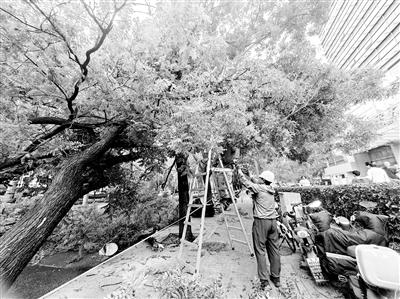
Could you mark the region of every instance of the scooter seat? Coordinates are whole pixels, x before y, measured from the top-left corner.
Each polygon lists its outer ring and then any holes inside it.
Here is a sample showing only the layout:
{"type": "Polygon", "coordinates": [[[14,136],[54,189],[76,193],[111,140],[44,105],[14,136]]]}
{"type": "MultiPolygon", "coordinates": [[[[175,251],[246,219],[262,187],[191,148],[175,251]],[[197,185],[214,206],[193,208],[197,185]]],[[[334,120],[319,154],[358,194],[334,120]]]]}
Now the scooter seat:
{"type": "Polygon", "coordinates": [[[389,248],[375,245],[364,245],[357,245],[355,250],[357,262],[360,274],[363,279],[367,284],[381,288],[392,290],[400,290],[400,255],[395,251],[389,248]]]}

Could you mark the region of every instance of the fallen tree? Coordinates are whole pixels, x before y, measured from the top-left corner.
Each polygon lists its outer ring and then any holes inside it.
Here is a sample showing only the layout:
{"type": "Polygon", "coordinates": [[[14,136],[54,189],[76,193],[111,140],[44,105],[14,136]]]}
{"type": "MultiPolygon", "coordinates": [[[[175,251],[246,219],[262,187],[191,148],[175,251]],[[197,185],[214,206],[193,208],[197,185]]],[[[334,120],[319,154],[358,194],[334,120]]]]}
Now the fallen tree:
{"type": "MultiPolygon", "coordinates": [[[[85,51],[84,60],[80,59],[72,44],[71,39],[62,28],[53,11],[58,5],[48,4],[42,5],[33,1],[27,1],[20,7],[15,8],[7,7],[0,10],[6,17],[1,27],[9,34],[8,44],[18,49],[14,57],[23,59],[26,63],[25,70],[18,74],[24,76],[27,70],[33,73],[32,80],[38,80],[38,76],[46,79],[41,86],[32,86],[33,82],[19,82],[13,78],[11,58],[7,61],[5,70],[10,82],[3,87],[11,100],[15,99],[13,91],[19,91],[17,102],[22,108],[30,125],[39,125],[41,129],[35,130],[36,136],[19,154],[3,157],[0,163],[0,175],[3,180],[8,180],[38,166],[38,161],[44,160],[55,164],[57,171],[45,195],[0,239],[0,274],[1,292],[4,293],[15,280],[43,243],[78,198],[91,191],[108,185],[112,172],[118,164],[139,159],[150,161],[158,152],[153,146],[154,128],[143,122],[139,117],[133,118],[121,117],[112,119],[94,114],[90,115],[78,115],[77,100],[82,91],[82,85],[87,82],[92,55],[100,49],[112,29],[115,17],[126,4],[126,1],[119,3],[115,0],[102,19],[95,13],[95,8],[87,5],[82,1],[83,10],[96,26],[99,34],[92,47],[85,51]],[[66,80],[60,83],[60,75],[55,72],[55,65],[47,68],[34,58],[36,51],[35,47],[44,51],[58,44],[62,44],[60,57],[67,56],[72,63],[65,67],[75,78],[73,82],[66,80]],[[11,40],[19,35],[18,26],[34,28],[30,33],[33,37],[33,47],[29,38],[20,40],[19,44],[11,40]],[[28,19],[18,17],[18,8],[22,11],[30,9],[36,13],[28,19]],[[58,113],[64,102],[67,106],[68,118],[50,115],[58,113]],[[74,145],[67,148],[65,140],[72,136],[74,145]],[[52,141],[60,146],[57,151],[57,146],[47,147],[42,145],[52,141]],[[38,110],[46,99],[48,106],[43,110],[38,110]],[[43,92],[38,102],[35,97],[38,90],[43,92]],[[31,113],[35,108],[37,113],[33,117],[31,113]],[[83,116],[91,122],[81,121],[83,116]],[[70,85],[70,92],[63,85],[70,85]],[[46,113],[50,116],[42,116],[38,113],[46,113]],[[26,50],[25,45],[32,47],[26,50]],[[73,67],[78,65],[78,71],[73,67]]],[[[49,63],[60,63],[57,57],[46,57],[49,63]]],[[[15,120],[13,114],[7,114],[9,123],[15,120]]],[[[15,50],[7,47],[8,51],[15,50]]]]}
{"type": "Polygon", "coordinates": [[[316,142],[328,142],[347,130],[342,115],[347,105],[371,98],[381,92],[376,83],[380,77],[347,77],[317,62],[305,40],[305,28],[312,20],[321,25],[323,17],[318,14],[326,3],[321,2],[276,4],[271,2],[220,4],[167,2],[159,7],[149,20],[142,21],[131,17],[135,9],[128,9],[127,0],[104,1],[100,6],[85,1],[66,3],[27,1],[15,5],[1,4],[2,49],[7,54],[0,68],[7,79],[1,85],[5,101],[0,101],[5,117],[1,119],[0,175],[8,178],[34,168],[43,161],[54,164],[58,171],[43,199],[1,239],[0,270],[4,284],[11,285],[29,259],[22,256],[28,251],[22,249],[27,242],[31,257],[77,198],[89,191],[108,184],[113,169],[120,163],[137,160],[150,172],[155,169],[169,156],[177,158],[180,218],[185,215],[188,196],[187,158],[189,154],[213,147],[220,152],[225,148],[236,147],[248,152],[261,150],[266,155],[287,155],[302,161],[308,158],[307,145],[316,142]],[[265,48],[269,54],[281,48],[270,60],[252,58],[251,51],[265,56],[265,48]],[[257,17],[273,14],[270,21],[257,17]],[[114,22],[117,14],[122,22],[114,22]],[[223,31],[231,26],[232,32],[223,31]]]}
{"type": "Polygon", "coordinates": [[[76,200],[92,190],[97,189],[106,185],[108,181],[105,177],[105,170],[113,165],[111,164],[107,165],[107,159],[104,159],[105,154],[110,148],[113,142],[118,136],[123,129],[123,127],[118,126],[111,129],[103,139],[90,147],[86,150],[66,160],[59,166],[59,170],[57,174],[54,178],[50,187],[43,197],[34,206],[14,227],[1,238],[0,251],[0,279],[3,292],[10,286],[35,254],[60,221],[70,209],[76,200]],[[98,163],[99,159],[104,164],[104,168],[99,170],[98,163]]]}

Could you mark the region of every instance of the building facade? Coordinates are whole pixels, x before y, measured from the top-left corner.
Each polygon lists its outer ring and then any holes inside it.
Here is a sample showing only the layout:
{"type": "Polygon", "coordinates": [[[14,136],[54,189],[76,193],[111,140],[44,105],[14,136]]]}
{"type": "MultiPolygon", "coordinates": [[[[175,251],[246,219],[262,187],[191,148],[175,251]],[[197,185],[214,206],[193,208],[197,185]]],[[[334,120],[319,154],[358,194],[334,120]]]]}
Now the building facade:
{"type": "Polygon", "coordinates": [[[399,49],[400,37],[400,1],[396,0],[337,0],[332,3],[329,20],[324,27],[321,33],[321,41],[327,59],[340,68],[348,70],[368,66],[382,70],[386,72],[395,69],[400,60],[400,53],[399,49]]]}
{"type": "MultiPolygon", "coordinates": [[[[334,0],[331,6],[328,20],[320,34],[321,43],[326,59],[331,63],[344,70],[351,70],[359,68],[373,68],[384,72],[386,85],[400,78],[400,0],[334,0]]],[[[325,170],[325,175],[330,178],[333,184],[342,184],[351,182],[352,170],[359,170],[362,176],[366,175],[366,170],[365,162],[373,161],[379,166],[388,161],[394,169],[400,167],[400,93],[390,98],[383,101],[374,101],[352,107],[350,113],[374,122],[378,128],[376,137],[366,150],[350,156],[332,156],[325,170]]]]}

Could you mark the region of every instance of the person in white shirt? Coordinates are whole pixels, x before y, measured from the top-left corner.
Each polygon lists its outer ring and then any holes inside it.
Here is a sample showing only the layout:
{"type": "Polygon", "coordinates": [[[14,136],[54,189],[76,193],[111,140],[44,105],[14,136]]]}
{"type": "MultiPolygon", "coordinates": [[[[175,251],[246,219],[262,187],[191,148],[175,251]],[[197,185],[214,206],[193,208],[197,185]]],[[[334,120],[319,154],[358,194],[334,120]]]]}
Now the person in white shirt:
{"type": "Polygon", "coordinates": [[[299,180],[299,185],[302,186],[311,186],[311,184],[309,180],[304,176],[302,176],[300,182],[299,180]]]}
{"type": "Polygon", "coordinates": [[[382,169],[375,166],[373,166],[371,162],[366,162],[365,165],[366,165],[368,169],[367,172],[367,176],[372,182],[373,183],[381,183],[390,182],[390,179],[385,171],[385,170],[382,169]]]}

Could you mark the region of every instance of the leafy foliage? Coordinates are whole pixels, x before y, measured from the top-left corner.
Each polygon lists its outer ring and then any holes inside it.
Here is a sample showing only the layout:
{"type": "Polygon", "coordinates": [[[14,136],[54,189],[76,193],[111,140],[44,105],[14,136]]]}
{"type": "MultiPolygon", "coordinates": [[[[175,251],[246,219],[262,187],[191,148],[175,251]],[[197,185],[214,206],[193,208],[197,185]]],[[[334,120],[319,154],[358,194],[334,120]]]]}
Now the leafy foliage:
{"type": "Polygon", "coordinates": [[[49,238],[48,242],[53,245],[54,251],[59,251],[76,250],[82,248],[89,252],[98,250],[106,243],[113,242],[117,243],[120,248],[125,248],[135,243],[139,235],[144,231],[150,228],[163,228],[177,219],[177,202],[171,198],[159,197],[151,190],[136,182],[125,189],[118,187],[110,195],[110,202],[106,208],[106,212],[100,211],[92,206],[75,206],[63,219],[49,238]]]}
{"type": "Polygon", "coordinates": [[[128,216],[132,213],[137,205],[141,203],[153,200],[157,197],[156,189],[152,189],[148,188],[137,178],[131,177],[131,181],[122,177],[117,186],[112,189],[108,195],[108,203],[106,211],[112,218],[112,214],[117,214],[122,213],[128,216]]]}
{"type": "Polygon", "coordinates": [[[140,231],[140,225],[131,221],[131,219],[123,215],[115,216],[112,220],[102,213],[91,207],[80,207],[80,209],[76,209],[69,212],[55,230],[48,240],[49,244],[54,244],[53,251],[65,251],[83,249],[88,252],[98,251],[105,243],[112,242],[116,242],[120,246],[125,247],[132,242],[140,231]]]}
{"type": "Polygon", "coordinates": [[[224,292],[226,291],[222,286],[222,277],[220,276],[210,284],[201,284],[198,279],[192,276],[185,275],[183,272],[177,269],[176,270],[170,271],[165,272],[156,282],[156,287],[160,292],[162,294],[162,298],[211,298],[223,298],[224,292]]]}
{"type": "MultiPolygon", "coordinates": [[[[272,289],[271,285],[264,288],[266,289],[261,289],[261,283],[259,278],[255,278],[250,281],[250,283],[251,283],[249,288],[244,287],[243,291],[246,291],[246,294],[249,299],[253,298],[262,299],[266,299],[270,298],[270,292],[272,289]]],[[[246,298],[246,297],[245,297],[241,295],[240,298],[246,298]]],[[[286,295],[285,298],[287,298],[286,295]]]]}
{"type": "Polygon", "coordinates": [[[351,122],[343,116],[348,105],[374,98],[383,98],[388,91],[380,87],[381,73],[364,70],[345,73],[315,59],[315,50],[307,38],[318,31],[326,18],[328,1],[289,2],[222,2],[218,3],[165,1],[150,9],[151,16],[143,18],[130,17],[136,6],[126,6],[120,13],[118,21],[90,60],[91,66],[87,76],[81,65],[89,46],[96,43],[94,36],[102,37],[102,30],[110,21],[111,1],[101,1],[98,6],[88,7],[83,2],[71,4],[43,3],[20,3],[16,6],[5,5],[1,12],[6,16],[1,24],[4,31],[4,48],[9,54],[2,65],[2,70],[10,80],[3,83],[4,97],[4,136],[18,136],[14,143],[2,141],[2,157],[7,157],[27,146],[28,136],[38,136],[49,129],[49,125],[33,128],[27,124],[32,118],[46,115],[61,118],[68,114],[76,120],[76,129],[72,126],[42,145],[40,152],[59,151],[68,155],[81,150],[101,136],[102,125],[117,119],[129,122],[125,138],[138,141],[137,131],[130,127],[157,125],[153,136],[142,144],[135,145],[143,151],[141,155],[162,159],[166,152],[144,151],[149,143],[173,153],[192,152],[212,147],[222,150],[226,145],[240,147],[244,153],[258,152],[271,158],[284,155],[304,163],[316,148],[315,144],[331,144],[324,152],[340,146],[350,151],[358,142],[367,143],[371,134],[359,120],[351,122]],[[70,94],[78,86],[79,96],[71,100],[70,94]],[[76,138],[84,130],[87,137],[76,138]],[[24,30],[28,24],[37,30],[24,30]],[[26,73],[33,74],[25,81],[26,73]]]}

